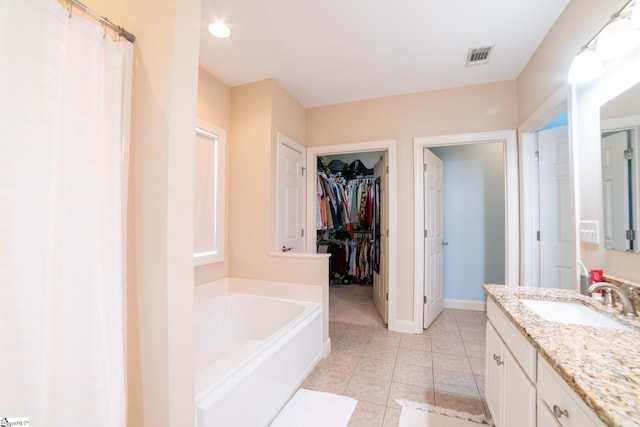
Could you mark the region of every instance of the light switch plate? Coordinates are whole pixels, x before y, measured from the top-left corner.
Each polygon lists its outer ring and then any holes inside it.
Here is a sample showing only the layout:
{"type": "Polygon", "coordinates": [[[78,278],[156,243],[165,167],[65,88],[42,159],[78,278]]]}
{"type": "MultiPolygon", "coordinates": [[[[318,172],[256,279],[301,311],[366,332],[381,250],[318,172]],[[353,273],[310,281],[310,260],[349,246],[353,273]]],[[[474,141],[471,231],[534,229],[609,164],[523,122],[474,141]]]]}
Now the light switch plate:
{"type": "Polygon", "coordinates": [[[583,243],[600,244],[599,221],[580,221],[579,231],[580,237],[580,241],[583,243]]]}

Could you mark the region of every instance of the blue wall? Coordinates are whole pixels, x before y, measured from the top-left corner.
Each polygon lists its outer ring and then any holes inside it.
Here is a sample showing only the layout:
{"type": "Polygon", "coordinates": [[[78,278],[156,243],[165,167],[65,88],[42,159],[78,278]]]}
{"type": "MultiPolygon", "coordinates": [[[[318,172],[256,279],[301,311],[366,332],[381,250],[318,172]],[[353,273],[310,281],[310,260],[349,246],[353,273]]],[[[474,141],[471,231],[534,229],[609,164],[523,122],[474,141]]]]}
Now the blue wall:
{"type": "Polygon", "coordinates": [[[445,299],[481,301],[487,299],[481,287],[483,283],[504,283],[505,257],[505,208],[503,144],[496,142],[478,144],[441,147],[435,147],[431,149],[444,162],[444,238],[449,244],[444,249],[444,261],[443,282],[445,299]]]}

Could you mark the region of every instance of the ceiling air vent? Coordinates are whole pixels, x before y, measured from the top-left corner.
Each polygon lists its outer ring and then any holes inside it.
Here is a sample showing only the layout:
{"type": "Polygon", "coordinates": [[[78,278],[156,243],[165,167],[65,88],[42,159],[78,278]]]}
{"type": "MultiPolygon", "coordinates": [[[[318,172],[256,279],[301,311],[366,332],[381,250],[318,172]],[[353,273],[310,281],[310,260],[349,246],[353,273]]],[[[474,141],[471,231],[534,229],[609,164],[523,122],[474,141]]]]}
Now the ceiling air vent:
{"type": "Polygon", "coordinates": [[[470,48],[467,55],[466,66],[471,66],[487,64],[490,58],[493,49],[495,45],[490,46],[475,48],[470,48]]]}

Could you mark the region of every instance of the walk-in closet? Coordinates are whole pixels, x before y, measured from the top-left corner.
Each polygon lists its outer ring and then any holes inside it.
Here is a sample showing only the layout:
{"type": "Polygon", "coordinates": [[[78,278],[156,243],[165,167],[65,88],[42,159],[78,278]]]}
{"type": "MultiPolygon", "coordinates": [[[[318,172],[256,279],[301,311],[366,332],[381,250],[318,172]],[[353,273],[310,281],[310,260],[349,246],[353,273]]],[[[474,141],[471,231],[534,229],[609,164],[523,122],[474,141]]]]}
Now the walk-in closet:
{"type": "Polygon", "coordinates": [[[345,153],[317,157],[316,243],[317,253],[329,253],[330,321],[383,326],[386,322],[386,305],[381,303],[386,299],[385,283],[386,259],[386,200],[385,196],[387,167],[385,151],[345,153]]]}

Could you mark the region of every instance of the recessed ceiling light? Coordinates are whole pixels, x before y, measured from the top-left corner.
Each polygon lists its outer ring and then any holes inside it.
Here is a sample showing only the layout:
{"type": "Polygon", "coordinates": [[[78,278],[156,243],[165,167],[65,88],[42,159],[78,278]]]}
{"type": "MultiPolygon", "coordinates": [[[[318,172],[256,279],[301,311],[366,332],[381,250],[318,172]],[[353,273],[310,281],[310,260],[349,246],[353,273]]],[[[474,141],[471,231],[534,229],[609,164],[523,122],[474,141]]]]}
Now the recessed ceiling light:
{"type": "Polygon", "coordinates": [[[213,22],[208,25],[208,29],[209,33],[215,37],[220,38],[227,38],[231,35],[231,31],[229,27],[224,24],[220,22],[213,22]]]}

